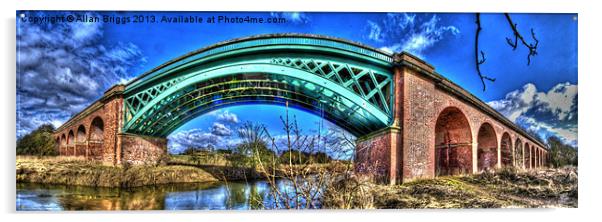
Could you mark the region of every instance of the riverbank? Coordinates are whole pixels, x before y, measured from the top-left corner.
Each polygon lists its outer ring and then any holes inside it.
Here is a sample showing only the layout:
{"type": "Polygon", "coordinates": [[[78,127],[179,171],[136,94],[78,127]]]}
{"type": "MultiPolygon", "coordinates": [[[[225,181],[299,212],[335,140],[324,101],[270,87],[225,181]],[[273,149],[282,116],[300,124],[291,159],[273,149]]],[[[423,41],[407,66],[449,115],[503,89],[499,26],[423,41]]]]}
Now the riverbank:
{"type": "Polygon", "coordinates": [[[344,208],[391,209],[424,208],[444,209],[451,208],[550,208],[563,207],[574,208],[578,207],[578,176],[576,167],[566,167],[558,169],[544,169],[520,170],[508,168],[495,171],[472,175],[439,177],[432,179],[424,179],[393,186],[375,184],[357,178],[347,179],[334,184],[330,190],[326,192],[324,203],[325,208],[339,209],[344,208]]]}
{"type": "MultiPolygon", "coordinates": [[[[566,167],[558,169],[540,169],[524,170],[508,168],[495,171],[472,175],[438,177],[433,179],[424,179],[393,186],[375,184],[366,179],[358,178],[347,171],[336,170],[336,167],[316,165],[305,169],[311,171],[327,171],[343,177],[338,181],[327,184],[324,196],[320,198],[324,208],[339,209],[364,208],[373,209],[436,208],[509,208],[566,207],[578,207],[578,175],[576,167],[566,167]]],[[[125,188],[169,184],[188,184],[227,181],[243,180],[261,176],[257,171],[241,168],[229,167],[220,161],[210,165],[206,162],[191,162],[182,157],[172,158],[168,165],[160,166],[109,166],[73,157],[47,157],[41,158],[17,156],[16,171],[17,183],[59,184],[95,187],[118,187],[125,188]]]]}
{"type": "MultiPolygon", "coordinates": [[[[32,183],[100,187],[119,187],[124,188],[167,184],[190,183],[201,183],[223,181],[241,181],[263,179],[267,175],[252,167],[235,167],[222,155],[200,156],[170,155],[165,165],[154,166],[150,165],[115,166],[103,164],[99,162],[87,160],[81,157],[49,156],[45,157],[25,156],[16,156],[16,183],[32,183]]],[[[317,164],[307,166],[304,170],[315,172],[327,170],[336,172],[340,164],[317,164]]],[[[289,170],[285,165],[281,168],[274,171],[279,177],[283,170],[289,170]]]]}
{"type": "Polygon", "coordinates": [[[191,183],[214,182],[219,181],[216,177],[203,169],[191,166],[172,165],[162,166],[132,166],[128,167],[103,165],[103,164],[86,160],[82,158],[68,157],[40,157],[18,156],[16,160],[16,181],[26,183],[60,184],[99,187],[134,187],[178,183],[191,183]]]}

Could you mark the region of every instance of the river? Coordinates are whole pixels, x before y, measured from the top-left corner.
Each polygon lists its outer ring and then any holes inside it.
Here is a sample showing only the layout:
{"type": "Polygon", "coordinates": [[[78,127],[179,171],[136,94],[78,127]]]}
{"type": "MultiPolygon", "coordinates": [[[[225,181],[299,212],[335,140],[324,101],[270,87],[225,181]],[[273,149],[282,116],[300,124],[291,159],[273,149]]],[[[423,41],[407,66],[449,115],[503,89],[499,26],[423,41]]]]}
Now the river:
{"type": "MultiPolygon", "coordinates": [[[[178,184],[140,187],[136,188],[101,188],[78,186],[57,185],[22,183],[17,183],[16,206],[17,211],[53,211],[76,210],[224,210],[228,209],[237,210],[268,209],[283,208],[283,202],[274,197],[271,187],[267,181],[255,181],[247,182],[243,182],[187,184],[178,184]]],[[[284,193],[291,188],[291,184],[281,180],[277,182],[278,190],[284,193]]],[[[315,208],[319,208],[320,204],[314,199],[315,208]]]]}

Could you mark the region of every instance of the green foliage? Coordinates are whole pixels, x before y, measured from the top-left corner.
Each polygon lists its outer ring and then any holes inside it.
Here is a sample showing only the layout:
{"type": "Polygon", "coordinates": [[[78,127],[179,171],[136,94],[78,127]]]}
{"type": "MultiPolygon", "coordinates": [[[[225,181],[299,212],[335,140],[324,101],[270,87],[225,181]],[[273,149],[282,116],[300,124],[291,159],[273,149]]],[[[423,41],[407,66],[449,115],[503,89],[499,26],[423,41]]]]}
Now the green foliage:
{"type": "Polygon", "coordinates": [[[290,150],[283,152],[280,156],[280,161],[284,163],[288,163],[290,162],[293,164],[308,164],[309,160],[309,155],[308,153],[294,150],[290,150]]]}
{"type": "Polygon", "coordinates": [[[322,152],[311,153],[293,150],[289,150],[284,152],[280,155],[280,161],[285,163],[289,163],[289,161],[293,164],[303,164],[324,163],[328,163],[332,160],[326,153],[322,152]]]}
{"type": "Polygon", "coordinates": [[[245,166],[250,166],[255,167],[261,161],[264,165],[267,164],[271,165],[274,161],[278,159],[277,155],[273,150],[269,149],[265,141],[261,140],[256,140],[258,141],[247,142],[239,144],[236,148],[236,153],[240,154],[241,161],[247,165],[245,166]]]}
{"type": "Polygon", "coordinates": [[[332,161],[332,159],[326,153],[322,152],[318,152],[316,153],[311,155],[310,157],[313,158],[314,162],[317,163],[328,163],[332,161]]]}
{"type": "Polygon", "coordinates": [[[262,124],[250,122],[244,122],[238,131],[238,135],[242,142],[234,148],[234,153],[239,155],[234,155],[238,159],[232,160],[241,166],[256,167],[260,164],[266,166],[272,166],[277,163],[278,157],[274,151],[269,148],[267,143],[269,136],[265,126],[262,124]]]}
{"type": "Polygon", "coordinates": [[[184,155],[191,155],[199,153],[209,153],[214,151],[215,149],[216,148],[212,145],[210,144],[204,147],[200,147],[192,146],[185,149],[181,154],[184,155]]]}
{"type": "Polygon", "coordinates": [[[550,147],[550,162],[553,167],[560,167],[568,165],[578,166],[578,153],[577,148],[571,146],[563,143],[559,138],[555,137],[548,138],[548,143],[550,147]]]}
{"type": "Polygon", "coordinates": [[[216,150],[216,153],[221,154],[231,154],[233,153],[232,150],[228,149],[220,149],[216,150]]]}
{"type": "Polygon", "coordinates": [[[47,156],[51,156],[59,154],[56,148],[56,143],[53,137],[54,127],[49,124],[45,124],[28,134],[17,140],[16,155],[28,155],[47,156]]]}

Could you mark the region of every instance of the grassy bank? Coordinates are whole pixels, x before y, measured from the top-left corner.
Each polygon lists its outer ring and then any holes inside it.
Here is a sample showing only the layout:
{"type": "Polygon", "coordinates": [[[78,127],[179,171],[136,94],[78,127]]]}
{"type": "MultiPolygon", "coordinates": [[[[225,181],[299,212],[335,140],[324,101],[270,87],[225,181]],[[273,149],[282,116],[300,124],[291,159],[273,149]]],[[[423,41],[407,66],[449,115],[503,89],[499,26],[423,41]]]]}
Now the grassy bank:
{"type": "MultiPolygon", "coordinates": [[[[223,181],[235,181],[261,179],[265,178],[265,174],[260,172],[258,168],[239,166],[234,166],[221,154],[204,156],[174,155],[170,156],[167,165],[159,166],[130,166],[126,167],[120,166],[104,165],[100,162],[90,161],[80,157],[65,157],[61,156],[49,157],[17,156],[16,167],[16,182],[74,185],[101,187],[134,187],[150,185],[181,183],[193,183],[223,181]]],[[[327,165],[316,164],[309,166],[305,169],[310,171],[329,170],[327,165]]],[[[277,169],[276,173],[280,175],[282,170],[290,170],[286,168],[277,169]]]]}
{"type": "Polygon", "coordinates": [[[290,166],[285,163],[280,165],[272,172],[269,164],[264,165],[266,169],[263,169],[257,164],[253,167],[250,160],[242,160],[231,154],[207,153],[201,153],[194,155],[171,155],[168,161],[168,165],[190,166],[200,168],[208,172],[218,179],[231,181],[261,179],[266,179],[266,174],[261,170],[267,170],[271,173],[273,172],[278,177],[285,177],[286,173],[289,172],[294,171],[299,174],[303,171],[307,173],[317,173],[326,171],[331,172],[339,172],[348,171],[348,163],[334,161],[327,163],[317,163],[297,165],[290,166]]]}
{"type": "Polygon", "coordinates": [[[333,184],[331,188],[325,193],[324,207],[329,208],[366,208],[389,209],[416,208],[523,208],[546,207],[577,207],[578,197],[577,168],[571,167],[557,169],[525,170],[503,169],[495,172],[473,175],[441,177],[433,179],[423,179],[395,186],[377,185],[364,180],[353,178],[333,184]]]}
{"type": "Polygon", "coordinates": [[[213,175],[200,168],[189,166],[170,165],[166,166],[133,166],[125,168],[120,166],[109,166],[94,162],[87,161],[81,158],[67,157],[45,157],[41,158],[24,156],[18,156],[16,163],[16,178],[17,182],[75,185],[103,187],[131,187],[175,183],[209,182],[218,181],[213,175]]]}
{"type": "MultiPolygon", "coordinates": [[[[576,167],[567,167],[556,169],[518,170],[509,168],[473,175],[439,177],[432,179],[423,179],[394,186],[375,184],[364,178],[359,178],[345,170],[341,164],[321,165],[317,164],[301,169],[291,169],[283,168],[276,171],[293,171],[329,172],[329,178],[341,178],[327,185],[321,201],[324,208],[339,209],[362,208],[391,209],[416,208],[522,208],[545,207],[578,207],[578,176],[576,167]]],[[[17,182],[76,185],[103,187],[131,187],[177,183],[214,182],[220,180],[252,179],[261,176],[255,169],[228,166],[220,160],[211,163],[200,161],[191,161],[182,156],[172,158],[167,166],[133,166],[129,167],[109,166],[72,157],[55,157],[39,158],[18,156],[16,166],[17,182]]]]}

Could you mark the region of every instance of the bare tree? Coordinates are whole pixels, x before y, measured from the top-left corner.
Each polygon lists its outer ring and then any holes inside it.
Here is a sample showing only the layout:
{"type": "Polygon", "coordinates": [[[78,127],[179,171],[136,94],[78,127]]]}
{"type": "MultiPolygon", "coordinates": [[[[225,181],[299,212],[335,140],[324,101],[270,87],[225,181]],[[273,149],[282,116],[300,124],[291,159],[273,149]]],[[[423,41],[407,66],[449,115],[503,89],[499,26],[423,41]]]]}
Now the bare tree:
{"type": "Polygon", "coordinates": [[[263,208],[309,209],[322,207],[324,192],[331,184],[340,179],[342,175],[351,175],[353,171],[352,158],[355,145],[355,138],[339,129],[330,129],[324,130],[322,122],[318,123],[317,133],[306,134],[299,126],[295,116],[289,117],[287,108],[286,114],[280,117],[284,134],[276,136],[272,135],[264,125],[247,122],[239,130],[239,134],[244,144],[252,144],[243,147],[241,151],[250,153],[258,173],[262,174],[270,188],[267,196],[254,198],[263,202],[263,208]]]}

